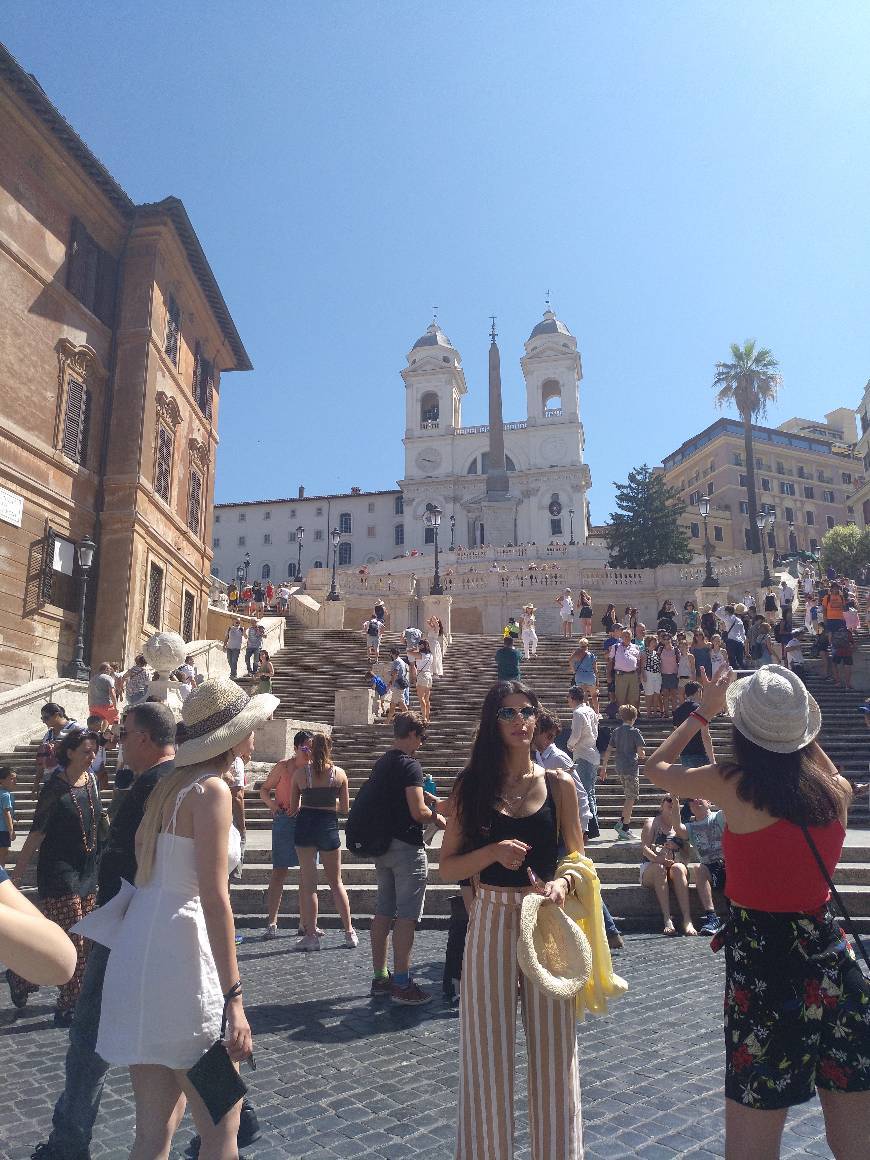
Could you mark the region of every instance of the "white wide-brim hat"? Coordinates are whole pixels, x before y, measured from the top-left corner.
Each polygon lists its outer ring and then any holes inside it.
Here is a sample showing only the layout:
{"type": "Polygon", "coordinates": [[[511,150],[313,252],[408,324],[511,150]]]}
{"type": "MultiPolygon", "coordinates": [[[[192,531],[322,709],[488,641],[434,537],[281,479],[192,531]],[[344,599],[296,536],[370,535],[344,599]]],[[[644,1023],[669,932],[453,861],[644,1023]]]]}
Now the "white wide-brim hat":
{"type": "Polygon", "coordinates": [[[178,729],[179,742],[175,759],[176,767],[190,766],[220,756],[260,727],[274,712],[280,702],[273,694],[260,694],[250,697],[233,681],[226,679],[210,679],[195,688],[186,699],[182,708],[182,721],[178,729]]]}
{"type": "Polygon", "coordinates": [[[735,727],[750,741],[767,750],[778,753],[792,753],[808,745],[819,733],[821,726],[821,712],[818,704],[795,673],[779,665],[772,664],[761,667],[750,677],[734,681],[726,690],[727,706],[735,727]]]}
{"type": "Polygon", "coordinates": [[[589,942],[583,931],[561,908],[538,893],[531,893],[523,897],[517,953],[519,967],[533,985],[556,998],[569,999],[577,995],[588,982],[592,969],[592,954],[589,942]]]}

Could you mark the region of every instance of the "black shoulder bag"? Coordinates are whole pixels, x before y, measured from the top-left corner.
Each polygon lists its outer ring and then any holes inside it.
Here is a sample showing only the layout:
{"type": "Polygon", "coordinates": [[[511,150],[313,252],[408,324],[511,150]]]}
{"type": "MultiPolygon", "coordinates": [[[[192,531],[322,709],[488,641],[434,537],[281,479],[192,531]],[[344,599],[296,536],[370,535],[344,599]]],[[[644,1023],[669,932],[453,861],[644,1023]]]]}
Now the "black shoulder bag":
{"type": "MultiPolygon", "coordinates": [[[[870,958],[862,940],[853,925],[851,917],[843,902],[828,870],[806,825],[801,825],[802,831],[810,849],[838,907],[846,929],[853,941],[855,947],[870,970],[870,958]]],[[[853,965],[853,971],[858,977],[854,979],[855,986],[870,995],[870,978],[865,977],[859,965],[856,961],[853,965]]],[[[848,989],[851,980],[846,978],[845,983],[848,989]]]]}
{"type": "MultiPolygon", "coordinates": [[[[187,1076],[202,1099],[216,1126],[227,1112],[246,1095],[248,1089],[231,1059],[224,1042],[227,1025],[228,1002],[241,993],[241,982],[238,982],[225,994],[220,1037],[187,1072],[187,1076]]],[[[255,1068],[253,1054],[250,1059],[251,1067],[255,1068]]]]}

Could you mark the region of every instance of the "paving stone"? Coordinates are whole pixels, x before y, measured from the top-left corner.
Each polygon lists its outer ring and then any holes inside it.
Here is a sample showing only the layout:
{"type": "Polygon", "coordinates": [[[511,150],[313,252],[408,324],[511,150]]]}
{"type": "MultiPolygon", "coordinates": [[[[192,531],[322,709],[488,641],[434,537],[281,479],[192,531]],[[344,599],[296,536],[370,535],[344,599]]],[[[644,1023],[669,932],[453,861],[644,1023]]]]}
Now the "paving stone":
{"type": "MultiPolygon", "coordinates": [[[[445,938],[443,931],[421,931],[415,947],[416,975],[436,996],[425,1008],[407,1010],[369,1000],[370,962],[366,943],[355,953],[325,950],[317,959],[285,952],[293,945],[244,943],[239,953],[249,1017],[255,1033],[258,1071],[243,1073],[261,1120],[263,1138],[244,1155],[261,1160],[306,1156],[310,1160],[412,1160],[444,1160],[452,1154],[458,1088],[458,1016],[439,997],[445,938]]],[[[616,966],[632,987],[606,1018],[588,1018],[578,1028],[588,1159],[709,1160],[723,1157],[722,962],[702,943],[631,934],[616,966]],[[633,1060],[637,1043],[644,1043],[643,1060],[633,1060]]],[[[0,993],[0,1048],[6,1063],[4,1113],[0,1127],[0,1160],[27,1160],[35,1145],[49,1136],[52,1108],[62,1086],[67,1035],[50,1024],[50,1003],[30,1008],[16,1021],[5,994],[0,993]]],[[[109,1073],[92,1148],[93,1160],[125,1160],[135,1127],[132,1091],[126,1069],[115,1068],[109,1073]]],[[[793,1110],[787,1124],[782,1155],[829,1157],[819,1105],[815,1102],[793,1110]]],[[[525,1046],[521,1030],[517,1031],[516,1160],[529,1160],[525,1046]]],[[[176,1136],[172,1160],[181,1160],[193,1130],[188,1116],[176,1136]]]]}

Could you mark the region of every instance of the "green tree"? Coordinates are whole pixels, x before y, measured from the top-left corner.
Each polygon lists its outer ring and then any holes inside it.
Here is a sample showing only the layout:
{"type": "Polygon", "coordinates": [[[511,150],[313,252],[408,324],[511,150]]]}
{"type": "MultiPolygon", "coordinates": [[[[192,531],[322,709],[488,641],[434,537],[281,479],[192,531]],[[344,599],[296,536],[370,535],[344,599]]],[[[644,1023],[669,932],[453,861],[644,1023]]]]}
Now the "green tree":
{"type": "Polygon", "coordinates": [[[839,573],[848,577],[856,577],[859,571],[870,562],[870,529],[861,530],[853,524],[835,526],[826,533],[821,542],[821,562],[824,569],[831,566],[839,573]]]}
{"type": "Polygon", "coordinates": [[[606,532],[611,566],[623,568],[653,568],[669,563],[688,563],[693,559],[686,531],[679,522],[686,509],[676,490],[668,486],[661,472],[653,472],[648,465],[644,464],[630,472],[626,484],[616,484],[616,506],[621,510],[612,514],[606,532]]]}
{"type": "Polygon", "coordinates": [[[761,550],[760,536],[756,521],[757,507],[752,423],[756,417],[766,417],[768,403],[775,400],[781,381],[777,361],[768,348],[757,349],[755,339],[745,341],[742,347],[736,343],[731,344],[732,363],[717,362],[713,385],[716,392],[716,405],[721,408],[727,404],[735,405],[743,423],[751,550],[756,553],[761,550]]]}

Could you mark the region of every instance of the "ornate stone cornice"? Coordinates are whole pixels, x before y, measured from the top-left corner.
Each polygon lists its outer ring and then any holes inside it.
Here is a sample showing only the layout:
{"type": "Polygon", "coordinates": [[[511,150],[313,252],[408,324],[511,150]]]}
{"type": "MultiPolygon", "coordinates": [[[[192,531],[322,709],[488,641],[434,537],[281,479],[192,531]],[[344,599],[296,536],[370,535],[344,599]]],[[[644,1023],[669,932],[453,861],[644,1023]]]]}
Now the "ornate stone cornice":
{"type": "Polygon", "coordinates": [[[158,390],[156,397],[156,402],[158,418],[165,423],[174,431],[180,422],[181,418],[181,411],[179,405],[173,397],[168,395],[163,390],[158,390]]]}
{"type": "Polygon", "coordinates": [[[204,475],[207,472],[210,460],[208,447],[195,437],[191,437],[188,444],[190,456],[192,460],[201,470],[204,475]]]}
{"type": "Polygon", "coordinates": [[[65,373],[71,373],[90,386],[106,377],[107,373],[95,351],[88,345],[78,346],[66,338],[61,338],[57,345],[57,349],[59,364],[59,380],[62,387],[65,373]]]}

